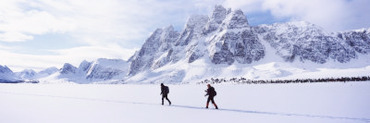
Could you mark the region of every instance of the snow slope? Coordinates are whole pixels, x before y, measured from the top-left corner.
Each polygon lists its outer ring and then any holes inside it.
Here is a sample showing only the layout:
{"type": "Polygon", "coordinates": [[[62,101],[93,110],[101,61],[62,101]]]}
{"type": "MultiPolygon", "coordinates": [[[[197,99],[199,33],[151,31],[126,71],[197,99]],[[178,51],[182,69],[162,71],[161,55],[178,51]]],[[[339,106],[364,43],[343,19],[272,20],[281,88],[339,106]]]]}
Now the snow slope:
{"type": "Polygon", "coordinates": [[[223,123],[227,122],[238,123],[244,123],[248,122],[257,123],[270,123],[272,122],[283,123],[370,123],[370,105],[367,104],[370,100],[370,82],[348,82],[346,83],[275,84],[239,85],[222,84],[214,86],[218,94],[215,99],[220,108],[219,110],[215,110],[211,105],[211,109],[204,109],[206,98],[204,97],[206,86],[189,84],[183,85],[168,85],[170,89],[169,99],[173,102],[172,106],[165,105],[165,106],[160,105],[160,88],[159,84],[143,84],[135,85],[131,84],[117,85],[77,84],[70,83],[62,84],[0,84],[0,122],[29,123],[51,122],[56,123],[74,122],[78,123],[82,122],[99,123],[103,122],[116,123],[128,122],[143,123],[157,122],[166,123],[182,123],[205,122],[223,123]]]}

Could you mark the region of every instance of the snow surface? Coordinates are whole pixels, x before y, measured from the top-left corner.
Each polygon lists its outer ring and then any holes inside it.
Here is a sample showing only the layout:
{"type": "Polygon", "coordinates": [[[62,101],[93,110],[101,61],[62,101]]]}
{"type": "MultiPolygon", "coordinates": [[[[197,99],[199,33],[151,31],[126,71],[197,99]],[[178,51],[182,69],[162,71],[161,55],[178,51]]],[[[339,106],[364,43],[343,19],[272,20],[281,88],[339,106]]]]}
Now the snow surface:
{"type": "Polygon", "coordinates": [[[206,86],[202,85],[187,84],[183,85],[168,85],[170,89],[169,99],[172,101],[173,105],[160,106],[161,100],[159,84],[125,84],[115,85],[111,84],[107,85],[103,84],[75,84],[71,83],[57,84],[0,84],[0,122],[9,123],[30,123],[51,122],[56,123],[75,122],[79,123],[84,122],[103,122],[108,123],[121,122],[149,123],[153,122],[170,123],[182,123],[207,122],[224,123],[228,122],[237,123],[298,123],[370,123],[370,81],[366,82],[328,83],[286,84],[264,84],[244,85],[222,84],[214,85],[218,95],[214,98],[220,109],[216,111],[211,104],[210,109],[205,109],[206,96],[204,97],[206,86]]]}

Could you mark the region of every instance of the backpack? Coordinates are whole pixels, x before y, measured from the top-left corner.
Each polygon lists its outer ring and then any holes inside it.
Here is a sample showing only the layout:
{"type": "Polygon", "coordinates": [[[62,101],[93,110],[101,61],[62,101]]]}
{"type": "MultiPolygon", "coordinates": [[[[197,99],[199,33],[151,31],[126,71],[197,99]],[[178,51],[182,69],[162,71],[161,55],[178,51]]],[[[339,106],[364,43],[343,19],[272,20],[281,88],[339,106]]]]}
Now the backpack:
{"type": "Polygon", "coordinates": [[[169,93],[169,87],[168,86],[164,86],[164,93],[167,94],[169,93]]]}
{"type": "Polygon", "coordinates": [[[211,87],[210,90],[210,95],[216,96],[217,94],[217,93],[213,87],[211,87]]]}

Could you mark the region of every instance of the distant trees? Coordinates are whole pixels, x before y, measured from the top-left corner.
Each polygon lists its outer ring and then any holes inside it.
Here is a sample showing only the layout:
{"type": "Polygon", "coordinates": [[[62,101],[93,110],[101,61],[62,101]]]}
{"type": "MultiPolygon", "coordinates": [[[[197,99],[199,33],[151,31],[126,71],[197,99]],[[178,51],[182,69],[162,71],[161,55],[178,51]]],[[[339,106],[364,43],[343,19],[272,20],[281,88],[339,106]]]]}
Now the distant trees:
{"type": "Polygon", "coordinates": [[[200,82],[197,82],[197,84],[208,84],[227,83],[246,84],[258,84],[277,83],[309,83],[328,82],[345,82],[364,81],[370,81],[370,76],[364,76],[360,77],[346,77],[332,78],[334,77],[328,78],[323,78],[309,79],[311,78],[305,79],[298,79],[282,80],[276,79],[278,80],[254,80],[243,78],[244,77],[238,78],[233,78],[229,79],[221,78],[216,78],[206,79],[200,82]]]}

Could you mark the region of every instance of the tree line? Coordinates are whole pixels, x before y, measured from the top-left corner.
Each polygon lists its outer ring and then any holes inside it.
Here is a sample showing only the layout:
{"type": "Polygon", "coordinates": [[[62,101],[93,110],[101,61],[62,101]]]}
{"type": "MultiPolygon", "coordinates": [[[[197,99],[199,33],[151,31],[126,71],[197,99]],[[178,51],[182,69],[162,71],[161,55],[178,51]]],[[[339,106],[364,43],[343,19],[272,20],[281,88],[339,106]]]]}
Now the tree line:
{"type": "Polygon", "coordinates": [[[370,76],[363,76],[359,77],[344,77],[332,78],[334,77],[329,78],[325,78],[309,79],[311,78],[303,79],[296,79],[278,80],[280,79],[274,80],[257,80],[247,79],[243,77],[239,78],[223,79],[225,78],[216,78],[206,79],[196,83],[199,84],[210,84],[227,83],[246,84],[259,84],[278,83],[310,83],[329,82],[346,82],[365,81],[370,81],[370,76]]]}

